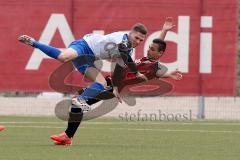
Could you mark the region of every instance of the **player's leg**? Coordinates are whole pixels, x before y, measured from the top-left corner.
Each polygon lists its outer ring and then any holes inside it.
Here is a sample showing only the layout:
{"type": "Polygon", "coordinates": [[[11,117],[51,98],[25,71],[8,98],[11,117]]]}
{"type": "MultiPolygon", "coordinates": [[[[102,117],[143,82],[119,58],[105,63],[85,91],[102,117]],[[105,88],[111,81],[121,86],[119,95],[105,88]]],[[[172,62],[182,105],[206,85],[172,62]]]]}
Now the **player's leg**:
{"type": "MultiPolygon", "coordinates": [[[[57,145],[72,145],[73,138],[78,128],[81,123],[83,116],[83,110],[80,108],[74,105],[72,105],[71,110],[69,113],[68,123],[67,128],[64,132],[58,135],[53,135],[50,137],[54,142],[57,145]]],[[[101,100],[96,99],[93,99],[91,98],[86,101],[86,103],[89,105],[91,105],[101,100]]],[[[110,91],[112,91],[111,89],[110,91]]]]}
{"type": "Polygon", "coordinates": [[[66,131],[58,135],[52,135],[50,138],[54,141],[56,145],[71,145],[72,143],[72,139],[78,128],[81,122],[83,117],[83,113],[82,109],[78,108],[79,107],[72,106],[71,111],[69,113],[68,125],[66,131]]]}
{"type": "MultiPolygon", "coordinates": [[[[77,107],[73,106],[72,105],[71,112],[69,112],[69,116],[67,128],[64,133],[63,133],[59,135],[54,135],[50,137],[55,141],[56,146],[57,145],[66,145],[66,141],[68,145],[71,142],[72,145],[72,139],[74,136],[82,120],[83,116],[83,110],[77,107]]],[[[113,92],[111,79],[110,77],[106,77],[105,79],[109,88],[108,92],[113,92]]],[[[86,103],[89,105],[91,105],[100,101],[99,99],[95,99],[91,98],[86,101],[86,103]]]]}
{"type": "MultiPolygon", "coordinates": [[[[69,116],[67,128],[64,132],[58,135],[52,135],[51,138],[57,146],[58,145],[70,145],[72,144],[72,140],[78,128],[81,123],[83,116],[83,111],[82,109],[78,107],[72,106],[71,111],[70,113],[69,111],[69,116]]],[[[107,91],[112,92],[113,92],[113,86],[112,82],[111,77],[107,76],[105,79],[107,83],[108,89],[107,91]]],[[[86,102],[89,106],[90,105],[94,104],[100,101],[100,99],[95,99],[91,98],[86,101],[86,102]]],[[[79,94],[83,93],[82,92],[81,90],[79,94]]]]}
{"type": "MultiPolygon", "coordinates": [[[[86,102],[88,105],[92,105],[102,100],[110,99],[114,97],[113,94],[113,87],[112,78],[110,76],[106,76],[108,77],[105,77],[106,83],[107,81],[107,86],[105,90],[100,93],[98,97],[100,98],[95,97],[97,98],[92,98],[87,100],[86,102]]],[[[78,91],[78,94],[81,95],[85,89],[82,89],[78,91]]]]}
{"type": "Polygon", "coordinates": [[[89,79],[93,81],[94,81],[91,85],[86,88],[81,95],[72,99],[72,104],[81,108],[85,111],[86,111],[90,110],[90,106],[85,102],[88,101],[90,99],[94,98],[100,94],[105,88],[107,85],[107,83],[105,79],[102,74],[101,74],[97,68],[93,67],[87,67],[84,73],[85,73],[84,75],[89,79]]]}
{"type": "Polygon", "coordinates": [[[78,57],[77,51],[72,48],[68,48],[65,50],[61,52],[59,49],[52,46],[41,43],[37,41],[33,38],[29,36],[25,35],[23,35],[19,37],[18,40],[23,43],[39,49],[44,53],[50,57],[53,58],[62,62],[66,62],[76,58],[77,57],[78,57]]]}
{"type": "Polygon", "coordinates": [[[90,80],[94,82],[90,86],[86,88],[79,98],[80,99],[87,101],[88,99],[96,97],[102,90],[106,87],[107,83],[105,79],[98,69],[95,67],[94,63],[95,59],[95,55],[94,54],[90,48],[87,43],[84,39],[80,39],[73,42],[69,45],[69,49],[75,50],[77,54],[77,58],[76,58],[72,61],[74,66],[78,69],[79,72],[83,74],[90,80]]]}
{"type": "Polygon", "coordinates": [[[68,125],[66,130],[65,131],[65,132],[69,138],[72,138],[77,130],[77,129],[79,126],[82,120],[83,116],[83,111],[79,108],[74,106],[71,108],[71,112],[69,114],[68,125]]]}
{"type": "MultiPolygon", "coordinates": [[[[81,108],[73,106],[71,107],[71,111],[69,113],[68,123],[67,128],[64,132],[58,135],[52,135],[50,138],[54,141],[55,145],[72,145],[73,139],[74,136],[77,130],[81,123],[83,116],[83,110],[81,108]]],[[[89,99],[85,102],[89,105],[91,105],[100,101],[99,99],[89,99]]],[[[112,92],[112,90],[108,90],[111,92],[112,92]]]]}

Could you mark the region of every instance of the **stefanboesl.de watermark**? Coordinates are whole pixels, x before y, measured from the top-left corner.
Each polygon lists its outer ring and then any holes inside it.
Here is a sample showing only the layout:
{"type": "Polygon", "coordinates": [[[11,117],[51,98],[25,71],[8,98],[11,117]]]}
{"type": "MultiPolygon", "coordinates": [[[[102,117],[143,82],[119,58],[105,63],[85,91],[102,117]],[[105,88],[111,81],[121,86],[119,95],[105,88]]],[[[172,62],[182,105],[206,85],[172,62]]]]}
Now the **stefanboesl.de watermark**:
{"type": "Polygon", "coordinates": [[[120,113],[118,117],[120,120],[127,121],[177,121],[192,121],[192,112],[190,109],[188,112],[180,113],[169,113],[161,111],[160,109],[154,112],[148,113],[141,109],[140,108],[137,112],[131,113],[128,112],[120,113]]]}

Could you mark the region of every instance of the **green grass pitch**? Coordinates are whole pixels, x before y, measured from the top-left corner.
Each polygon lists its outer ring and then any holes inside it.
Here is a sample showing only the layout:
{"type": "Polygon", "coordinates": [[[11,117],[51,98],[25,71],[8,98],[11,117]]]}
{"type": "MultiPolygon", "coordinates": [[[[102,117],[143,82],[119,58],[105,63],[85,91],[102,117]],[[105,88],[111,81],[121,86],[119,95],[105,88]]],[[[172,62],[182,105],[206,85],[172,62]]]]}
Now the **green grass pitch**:
{"type": "Polygon", "coordinates": [[[114,119],[97,119],[83,122],[74,139],[72,146],[55,146],[49,137],[53,134],[60,133],[65,130],[66,122],[54,118],[46,117],[10,117],[2,116],[0,119],[0,125],[6,125],[6,130],[0,133],[0,160],[72,160],[76,159],[85,160],[170,160],[237,160],[240,156],[240,123],[236,122],[173,122],[158,122],[154,121],[142,122],[130,122],[114,119]]]}

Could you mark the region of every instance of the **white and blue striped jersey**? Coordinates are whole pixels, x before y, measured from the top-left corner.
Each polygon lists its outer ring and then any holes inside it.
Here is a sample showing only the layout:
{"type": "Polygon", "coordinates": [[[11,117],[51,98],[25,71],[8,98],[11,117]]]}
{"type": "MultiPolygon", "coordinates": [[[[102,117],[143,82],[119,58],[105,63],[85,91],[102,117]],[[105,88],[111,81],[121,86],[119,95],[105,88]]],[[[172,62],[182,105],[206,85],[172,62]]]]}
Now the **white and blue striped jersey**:
{"type": "MultiPolygon", "coordinates": [[[[114,57],[116,58],[121,56],[120,55],[116,49],[116,44],[118,44],[124,41],[127,41],[128,39],[128,34],[125,32],[114,32],[106,35],[94,34],[88,34],[83,37],[83,38],[87,43],[89,47],[93,52],[96,58],[103,59],[110,59],[114,57]],[[111,48],[109,51],[109,47],[111,48]],[[116,55],[117,54],[119,55],[116,55]]],[[[131,54],[131,51],[128,53],[131,54]]]]}

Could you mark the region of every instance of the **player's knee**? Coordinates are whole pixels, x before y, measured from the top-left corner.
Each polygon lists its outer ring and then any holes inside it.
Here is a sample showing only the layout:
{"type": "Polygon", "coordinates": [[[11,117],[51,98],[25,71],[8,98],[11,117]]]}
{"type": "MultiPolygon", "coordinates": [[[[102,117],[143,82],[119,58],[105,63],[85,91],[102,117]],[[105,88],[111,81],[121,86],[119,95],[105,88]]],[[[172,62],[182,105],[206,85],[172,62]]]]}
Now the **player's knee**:
{"type": "Polygon", "coordinates": [[[70,58],[63,53],[61,53],[58,57],[58,59],[59,61],[65,63],[63,62],[67,62],[72,59],[70,59],[70,58]]]}
{"type": "Polygon", "coordinates": [[[71,109],[71,113],[76,114],[80,114],[82,111],[82,109],[74,106],[72,106],[71,109]]]}
{"type": "Polygon", "coordinates": [[[59,56],[58,55],[58,60],[62,62],[67,62],[76,58],[77,58],[78,54],[77,56],[77,52],[76,54],[73,50],[66,50],[62,52],[61,52],[59,56]]]}
{"type": "Polygon", "coordinates": [[[107,82],[104,78],[103,80],[98,80],[97,83],[101,84],[103,87],[104,88],[108,87],[107,86],[107,82]]]}
{"type": "Polygon", "coordinates": [[[83,116],[83,112],[81,108],[78,108],[73,106],[72,105],[71,110],[69,113],[69,121],[72,122],[81,122],[83,116]]]}
{"type": "Polygon", "coordinates": [[[105,80],[102,84],[105,89],[107,86],[107,82],[105,80]]]}

